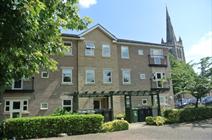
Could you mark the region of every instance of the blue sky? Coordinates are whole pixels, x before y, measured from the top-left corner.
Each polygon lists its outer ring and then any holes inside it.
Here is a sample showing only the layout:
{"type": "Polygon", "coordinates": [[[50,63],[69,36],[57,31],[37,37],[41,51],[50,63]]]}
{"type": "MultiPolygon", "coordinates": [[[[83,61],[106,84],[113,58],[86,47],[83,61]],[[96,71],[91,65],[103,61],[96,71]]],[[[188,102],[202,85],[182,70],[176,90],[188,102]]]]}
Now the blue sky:
{"type": "Polygon", "coordinates": [[[128,39],[138,40],[147,42],[160,43],[162,36],[165,40],[166,30],[166,25],[165,18],[166,20],[165,9],[166,5],[167,5],[172,24],[174,28],[176,37],[181,36],[184,45],[187,62],[191,60],[197,61],[200,57],[212,56],[212,0],[79,0],[80,9],[79,16],[88,16],[93,19],[93,23],[89,27],[98,23],[102,25],[117,37],[119,38],[128,39]]]}

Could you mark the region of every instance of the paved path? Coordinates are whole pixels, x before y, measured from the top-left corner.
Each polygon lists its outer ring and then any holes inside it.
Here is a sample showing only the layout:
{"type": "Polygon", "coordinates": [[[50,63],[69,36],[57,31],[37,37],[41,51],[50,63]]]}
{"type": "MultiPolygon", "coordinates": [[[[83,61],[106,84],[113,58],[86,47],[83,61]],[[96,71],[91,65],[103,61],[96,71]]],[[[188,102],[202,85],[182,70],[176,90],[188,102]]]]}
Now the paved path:
{"type": "Polygon", "coordinates": [[[148,126],[143,124],[145,123],[138,123],[132,124],[130,125],[130,129],[126,131],[115,132],[109,133],[91,134],[75,136],[71,136],[54,138],[49,138],[46,140],[212,140],[212,119],[210,120],[188,124],[182,123],[184,124],[177,124],[161,126],[157,127],[158,126],[148,126]]]}

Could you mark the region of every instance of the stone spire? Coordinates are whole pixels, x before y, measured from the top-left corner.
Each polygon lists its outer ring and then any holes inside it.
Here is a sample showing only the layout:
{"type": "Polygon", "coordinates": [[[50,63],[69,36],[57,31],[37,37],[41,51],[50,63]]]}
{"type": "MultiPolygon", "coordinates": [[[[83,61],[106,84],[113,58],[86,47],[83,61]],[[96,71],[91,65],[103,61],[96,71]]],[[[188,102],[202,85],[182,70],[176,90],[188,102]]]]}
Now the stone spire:
{"type": "Polygon", "coordinates": [[[176,43],[176,39],[175,35],[171,21],[168,11],[167,6],[166,8],[166,42],[171,44],[175,44],[176,43]]]}

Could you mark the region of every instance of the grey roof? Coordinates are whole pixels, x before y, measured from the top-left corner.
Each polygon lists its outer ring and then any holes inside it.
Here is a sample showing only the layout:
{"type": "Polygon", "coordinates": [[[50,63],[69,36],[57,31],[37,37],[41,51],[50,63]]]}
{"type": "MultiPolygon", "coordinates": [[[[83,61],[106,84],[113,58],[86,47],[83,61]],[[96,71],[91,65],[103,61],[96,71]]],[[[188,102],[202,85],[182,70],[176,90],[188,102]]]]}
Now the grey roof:
{"type": "Polygon", "coordinates": [[[81,37],[75,34],[63,33],[62,32],[62,36],[67,37],[79,38],[81,37]]]}

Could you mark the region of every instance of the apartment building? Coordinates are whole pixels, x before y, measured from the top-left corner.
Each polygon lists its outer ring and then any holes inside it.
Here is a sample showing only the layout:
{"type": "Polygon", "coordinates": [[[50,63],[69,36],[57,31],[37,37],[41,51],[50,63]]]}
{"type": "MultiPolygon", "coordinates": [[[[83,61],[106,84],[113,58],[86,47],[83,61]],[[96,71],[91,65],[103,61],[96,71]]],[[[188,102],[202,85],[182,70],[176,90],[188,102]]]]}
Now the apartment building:
{"type": "Polygon", "coordinates": [[[121,113],[125,114],[127,107],[134,108],[152,107],[155,106],[154,101],[158,101],[162,107],[172,108],[174,106],[172,86],[170,80],[170,67],[168,55],[170,48],[164,43],[159,44],[123,39],[119,39],[102,26],[98,24],[78,35],[68,34],[62,34],[64,44],[70,48],[68,52],[62,57],[54,57],[58,62],[58,71],[52,72],[41,68],[40,74],[35,75],[31,78],[23,79],[14,82],[10,89],[6,91],[1,99],[0,112],[1,118],[32,116],[39,116],[52,114],[57,108],[62,108],[70,112],[89,113],[95,112],[96,110],[101,111],[110,110],[112,116],[121,113]],[[154,92],[158,92],[158,96],[154,96],[154,92]]]}

